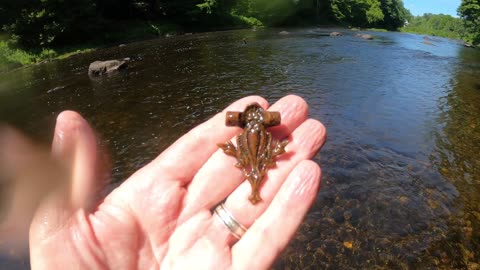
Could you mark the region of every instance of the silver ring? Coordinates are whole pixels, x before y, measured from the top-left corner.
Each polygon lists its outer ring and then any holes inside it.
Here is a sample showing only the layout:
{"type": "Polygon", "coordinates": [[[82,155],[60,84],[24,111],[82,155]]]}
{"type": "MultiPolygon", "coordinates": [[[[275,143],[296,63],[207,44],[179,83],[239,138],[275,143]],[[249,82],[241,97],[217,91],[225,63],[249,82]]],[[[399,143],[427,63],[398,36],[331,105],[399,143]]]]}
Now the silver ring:
{"type": "Polygon", "coordinates": [[[237,239],[240,239],[245,233],[247,229],[236,220],[233,216],[230,211],[227,210],[223,202],[217,206],[214,211],[214,213],[230,231],[237,239]]]}

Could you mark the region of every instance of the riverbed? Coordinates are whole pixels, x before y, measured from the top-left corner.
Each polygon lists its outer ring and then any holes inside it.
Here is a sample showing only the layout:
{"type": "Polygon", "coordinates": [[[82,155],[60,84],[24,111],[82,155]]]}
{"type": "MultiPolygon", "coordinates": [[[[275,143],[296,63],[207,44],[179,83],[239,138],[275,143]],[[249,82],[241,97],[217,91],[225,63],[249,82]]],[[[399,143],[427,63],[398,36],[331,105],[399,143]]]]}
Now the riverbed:
{"type": "Polygon", "coordinates": [[[392,32],[363,32],[374,36],[373,41],[356,37],[357,32],[343,29],[308,28],[301,29],[240,30],[176,36],[128,44],[74,56],[67,59],[33,66],[0,75],[0,119],[20,128],[38,140],[48,143],[51,139],[56,114],[67,109],[79,111],[93,126],[112,155],[113,169],[112,183],[119,183],[152,159],[184,133],[221,110],[235,100],[248,95],[260,95],[273,102],[287,94],[298,94],[310,104],[310,116],[323,122],[328,131],[328,142],[314,159],[323,169],[322,187],[315,203],[294,239],[273,268],[282,269],[479,269],[480,254],[480,50],[464,48],[459,42],[442,38],[392,32]],[[121,59],[127,57],[131,59],[126,71],[91,79],[87,74],[88,64],[96,60],[121,59]],[[334,37],[327,36],[332,31],[344,32],[344,36],[334,37]]]}

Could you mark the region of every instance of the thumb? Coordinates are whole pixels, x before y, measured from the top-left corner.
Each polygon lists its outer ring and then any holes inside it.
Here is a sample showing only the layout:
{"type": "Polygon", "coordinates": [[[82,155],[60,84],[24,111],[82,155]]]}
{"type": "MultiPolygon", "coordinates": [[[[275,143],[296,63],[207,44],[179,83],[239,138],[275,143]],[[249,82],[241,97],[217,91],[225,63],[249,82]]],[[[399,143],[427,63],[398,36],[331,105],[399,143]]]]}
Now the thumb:
{"type": "Polygon", "coordinates": [[[69,195],[69,203],[72,209],[85,209],[88,213],[95,206],[99,198],[100,193],[108,182],[109,178],[109,169],[107,158],[103,151],[100,151],[95,134],[89,124],[82,116],[75,112],[71,111],[65,111],[58,115],[52,146],[52,154],[54,158],[59,160],[67,169],[70,174],[70,186],[67,195],[69,195]]]}
{"type": "Polygon", "coordinates": [[[30,228],[30,242],[32,247],[36,241],[40,241],[47,238],[52,234],[66,227],[74,212],[81,209],[88,213],[95,207],[100,195],[108,180],[108,168],[105,156],[100,153],[94,133],[90,126],[82,116],[75,112],[71,111],[64,111],[57,118],[52,147],[52,156],[59,161],[67,171],[67,179],[61,179],[61,184],[48,196],[44,200],[36,212],[30,228]]]}

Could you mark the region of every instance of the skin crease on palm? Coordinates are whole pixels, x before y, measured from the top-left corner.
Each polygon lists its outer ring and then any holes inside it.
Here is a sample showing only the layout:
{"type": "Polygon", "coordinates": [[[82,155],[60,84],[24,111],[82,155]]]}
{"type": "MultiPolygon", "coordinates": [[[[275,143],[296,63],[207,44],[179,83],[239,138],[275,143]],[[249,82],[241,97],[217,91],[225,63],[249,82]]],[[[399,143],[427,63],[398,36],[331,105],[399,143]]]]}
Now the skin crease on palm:
{"type": "MultiPolygon", "coordinates": [[[[290,241],[316,197],[320,183],[321,173],[318,164],[310,160],[319,150],[326,140],[326,130],[318,120],[308,119],[308,106],[304,100],[297,96],[290,95],[282,98],[270,107],[265,99],[257,96],[250,96],[239,100],[207,121],[188,132],[147,165],[139,170],[103,199],[101,193],[107,183],[103,180],[108,170],[97,144],[97,139],[87,122],[77,112],[65,111],[58,116],[51,151],[54,159],[59,161],[65,169],[68,181],[54,184],[55,189],[42,198],[31,223],[29,240],[32,269],[102,269],[268,269],[290,241]],[[240,169],[234,167],[235,158],[224,154],[216,143],[232,140],[241,132],[240,128],[225,126],[225,111],[241,111],[252,102],[258,102],[263,108],[281,113],[282,125],[268,129],[276,140],[288,139],[287,152],[277,158],[277,167],[270,169],[260,189],[262,201],[254,205],[247,201],[252,189],[240,169]],[[225,204],[236,219],[248,229],[240,240],[235,239],[225,225],[211,214],[211,209],[226,198],[225,204]]],[[[21,166],[11,167],[11,174],[20,174],[21,166]]],[[[23,141],[23,151],[34,151],[23,141]]],[[[23,139],[18,139],[16,144],[21,145],[23,139]]],[[[15,146],[10,139],[10,149],[15,146]]],[[[42,175],[40,167],[37,175],[42,175]]]]}

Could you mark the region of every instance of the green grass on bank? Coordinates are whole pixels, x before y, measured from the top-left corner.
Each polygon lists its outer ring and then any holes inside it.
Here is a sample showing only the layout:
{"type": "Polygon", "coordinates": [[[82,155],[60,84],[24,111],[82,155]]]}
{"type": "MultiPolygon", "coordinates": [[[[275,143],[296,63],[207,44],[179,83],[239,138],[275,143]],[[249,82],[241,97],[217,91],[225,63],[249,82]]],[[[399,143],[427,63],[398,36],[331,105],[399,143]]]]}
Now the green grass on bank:
{"type": "Polygon", "coordinates": [[[410,21],[407,25],[400,29],[400,31],[405,32],[435,36],[443,37],[453,39],[460,39],[468,43],[475,43],[475,38],[476,34],[472,33],[472,31],[466,28],[465,23],[462,19],[442,14],[425,14],[422,16],[418,16],[412,17],[410,21]]]}
{"type": "Polygon", "coordinates": [[[466,43],[468,44],[472,44],[478,47],[480,46],[480,43],[476,43],[475,40],[475,35],[467,32],[457,32],[440,30],[430,29],[411,27],[405,27],[400,29],[401,32],[411,33],[416,34],[434,36],[442,37],[452,39],[461,40],[466,43]]]}
{"type": "Polygon", "coordinates": [[[418,27],[405,27],[400,29],[401,32],[420,34],[426,35],[443,37],[453,39],[462,39],[460,35],[456,32],[447,31],[441,30],[429,29],[418,27]]]}
{"type": "Polygon", "coordinates": [[[381,28],[369,28],[366,30],[377,32],[389,32],[389,30],[381,28]]]}
{"type": "Polygon", "coordinates": [[[63,59],[76,54],[89,52],[101,47],[109,46],[120,43],[149,39],[161,36],[168,34],[181,32],[181,28],[177,25],[157,22],[133,21],[128,21],[124,22],[119,22],[105,27],[105,31],[94,38],[82,44],[72,45],[67,45],[63,47],[59,47],[28,50],[21,49],[17,47],[15,41],[9,39],[5,33],[0,33],[0,72],[5,72],[22,66],[26,66],[44,61],[48,61],[58,59],[63,59]]]}
{"type": "Polygon", "coordinates": [[[89,52],[95,49],[86,45],[80,48],[79,46],[75,48],[71,47],[60,49],[44,49],[37,51],[28,51],[15,48],[15,46],[8,41],[0,41],[0,72],[5,72],[19,67],[56,59],[63,59],[75,54],[89,52]]]}

